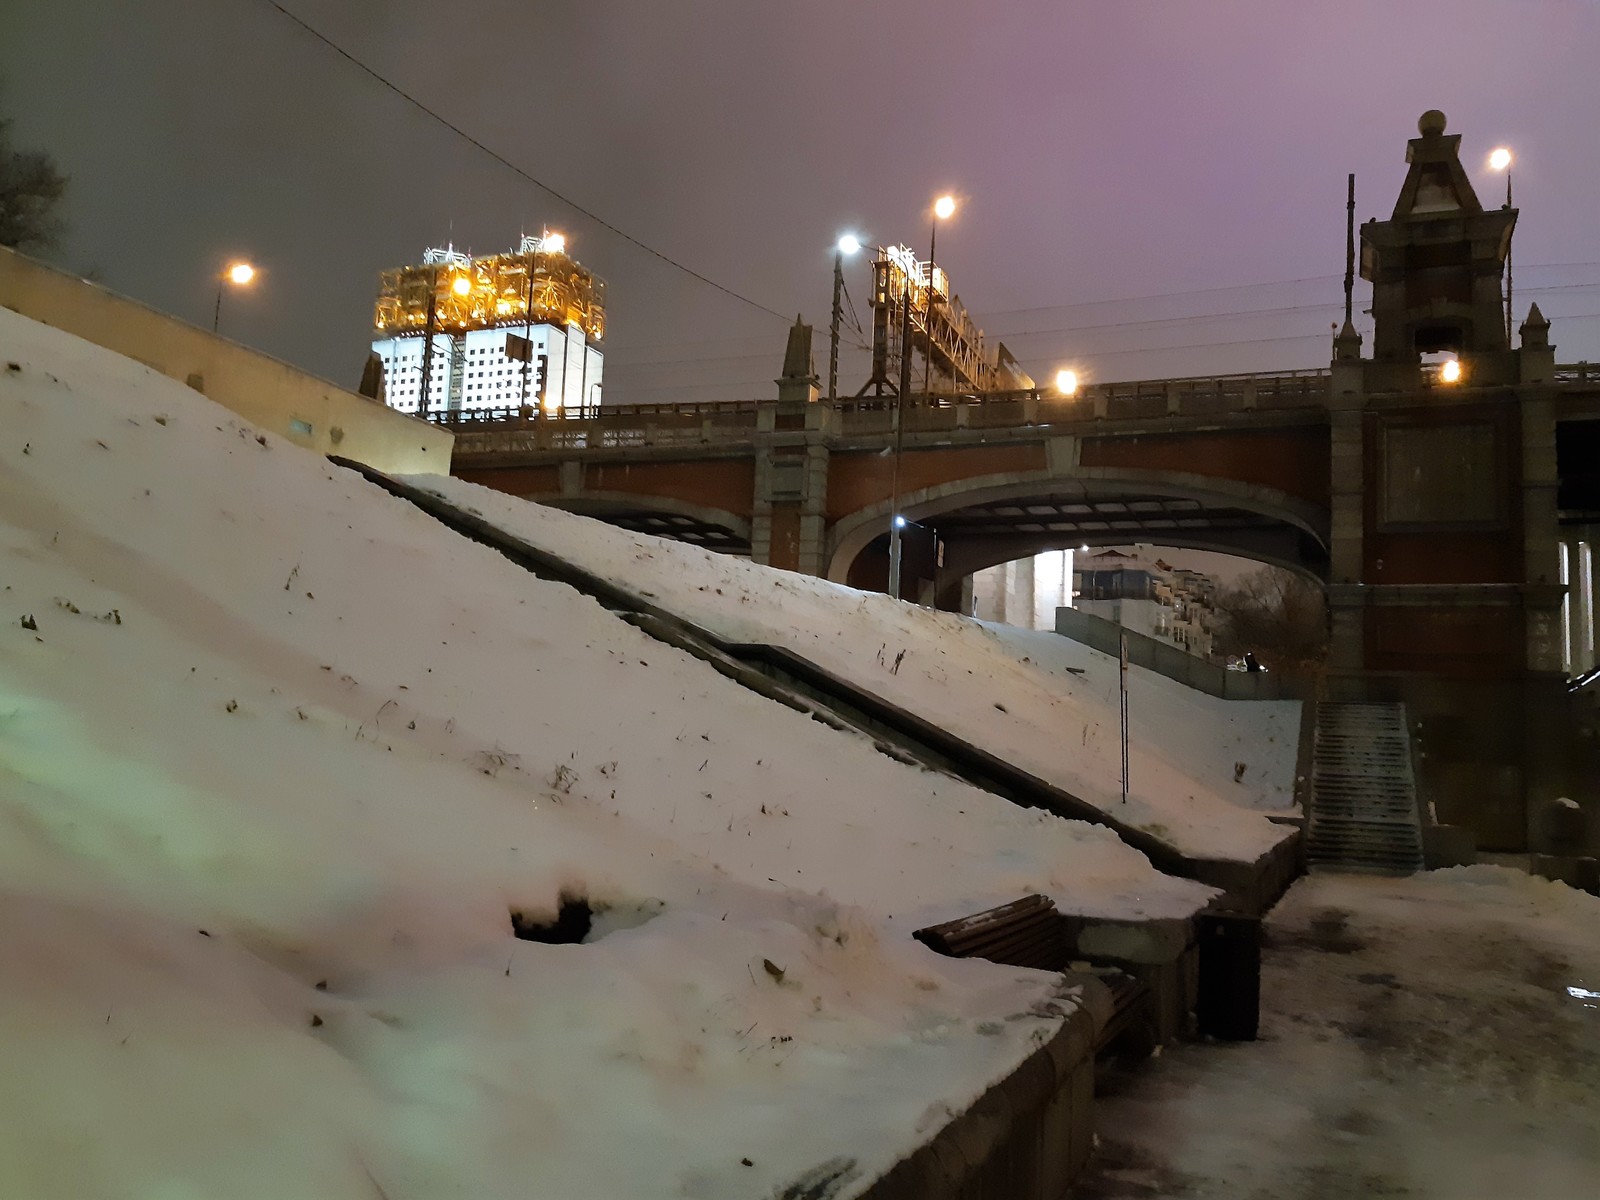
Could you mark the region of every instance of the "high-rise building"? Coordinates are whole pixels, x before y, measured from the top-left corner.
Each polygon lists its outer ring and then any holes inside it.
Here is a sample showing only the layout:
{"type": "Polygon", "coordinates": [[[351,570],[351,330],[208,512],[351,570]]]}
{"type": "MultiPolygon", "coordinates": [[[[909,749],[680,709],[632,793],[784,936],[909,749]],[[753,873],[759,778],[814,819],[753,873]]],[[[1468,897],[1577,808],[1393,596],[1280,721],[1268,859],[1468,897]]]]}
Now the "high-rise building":
{"type": "Polygon", "coordinates": [[[382,272],[376,308],[373,350],[383,364],[383,398],[392,408],[437,419],[448,414],[536,407],[548,414],[584,415],[600,407],[605,326],[605,283],[567,255],[563,236],[547,233],[541,237],[524,236],[515,251],[475,258],[450,248],[426,250],[422,263],[382,272]]]}

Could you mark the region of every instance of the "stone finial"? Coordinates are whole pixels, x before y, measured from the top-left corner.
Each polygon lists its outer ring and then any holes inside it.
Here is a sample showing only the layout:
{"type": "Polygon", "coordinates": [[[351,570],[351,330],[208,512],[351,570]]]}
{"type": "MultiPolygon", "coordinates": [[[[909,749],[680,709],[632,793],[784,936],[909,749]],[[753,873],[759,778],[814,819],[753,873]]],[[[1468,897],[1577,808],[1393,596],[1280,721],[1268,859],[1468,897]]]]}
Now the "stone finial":
{"type": "Polygon", "coordinates": [[[1530,308],[1527,318],[1519,327],[1522,347],[1527,349],[1538,348],[1548,348],[1550,323],[1542,314],[1535,302],[1530,308]]]}
{"type": "Polygon", "coordinates": [[[1351,360],[1360,358],[1362,339],[1350,321],[1346,320],[1335,336],[1333,346],[1335,360],[1351,360]]]}
{"type": "Polygon", "coordinates": [[[1443,135],[1447,127],[1447,116],[1439,109],[1430,109],[1423,113],[1418,122],[1418,131],[1425,139],[1443,135]]]}
{"type": "Polygon", "coordinates": [[[811,346],[813,330],[811,326],[804,324],[801,315],[797,314],[796,321],[789,331],[782,373],[782,379],[817,382],[817,374],[813,363],[811,346]]]}

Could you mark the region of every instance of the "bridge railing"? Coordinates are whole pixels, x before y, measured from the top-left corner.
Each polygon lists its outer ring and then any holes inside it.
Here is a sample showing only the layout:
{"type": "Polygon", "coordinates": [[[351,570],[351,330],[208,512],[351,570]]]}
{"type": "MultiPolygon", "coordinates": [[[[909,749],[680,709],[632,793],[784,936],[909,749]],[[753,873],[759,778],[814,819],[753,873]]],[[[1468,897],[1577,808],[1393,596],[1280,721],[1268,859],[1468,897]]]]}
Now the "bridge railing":
{"type": "Polygon", "coordinates": [[[1600,386],[1600,364],[1585,362],[1573,364],[1556,364],[1554,378],[1557,383],[1600,386]]]}
{"type": "MultiPolygon", "coordinates": [[[[1154,419],[1170,416],[1216,416],[1238,411],[1314,407],[1327,402],[1329,371],[1316,370],[1092,384],[1067,397],[1045,389],[963,394],[913,394],[898,408],[907,433],[1012,428],[1103,420],[1154,419]]],[[[431,414],[429,419],[456,431],[455,455],[597,449],[615,449],[753,443],[761,429],[761,411],[772,402],[721,402],[608,406],[588,414],[544,413],[532,408],[468,410],[431,414]]],[[[854,437],[887,436],[893,429],[897,403],[893,396],[842,398],[820,410],[828,433],[854,437]]],[[[777,418],[777,428],[793,428],[788,414],[777,418]]]]}

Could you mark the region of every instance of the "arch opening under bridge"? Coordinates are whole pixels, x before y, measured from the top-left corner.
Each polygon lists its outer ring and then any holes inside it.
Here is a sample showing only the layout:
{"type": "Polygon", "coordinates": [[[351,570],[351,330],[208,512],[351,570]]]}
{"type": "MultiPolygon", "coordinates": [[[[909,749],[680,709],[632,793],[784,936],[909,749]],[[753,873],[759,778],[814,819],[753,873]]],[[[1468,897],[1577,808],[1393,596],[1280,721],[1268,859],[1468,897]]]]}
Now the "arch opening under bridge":
{"type": "MultiPolygon", "coordinates": [[[[928,594],[944,609],[959,607],[962,580],[984,568],[1050,550],[1143,543],[1220,552],[1290,570],[1322,583],[1328,572],[1328,514],[1302,500],[1273,489],[1212,478],[1118,468],[1081,468],[1067,475],[973,479],[908,494],[899,507],[907,522],[902,534],[902,594],[912,598],[928,594]],[[936,544],[943,543],[943,563],[938,562],[936,544]]],[[[881,591],[887,579],[890,506],[883,502],[841,520],[830,539],[827,578],[881,591]]]]}

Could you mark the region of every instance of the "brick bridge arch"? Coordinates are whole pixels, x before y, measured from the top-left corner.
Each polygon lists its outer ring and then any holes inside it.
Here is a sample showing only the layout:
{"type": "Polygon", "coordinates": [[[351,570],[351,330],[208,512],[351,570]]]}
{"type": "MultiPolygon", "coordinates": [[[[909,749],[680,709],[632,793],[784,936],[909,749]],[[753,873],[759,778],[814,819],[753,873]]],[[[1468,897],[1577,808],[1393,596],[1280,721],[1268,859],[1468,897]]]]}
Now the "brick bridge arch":
{"type": "MultiPolygon", "coordinates": [[[[946,547],[941,600],[951,583],[984,568],[1046,550],[1141,541],[1235,554],[1326,581],[1330,516],[1324,508],[1276,488],[1192,473],[1119,467],[1077,467],[1065,472],[1011,472],[951,481],[906,494],[899,507],[913,528],[937,528],[946,547]],[[1012,529],[1005,532],[961,517],[994,509],[1007,513],[1012,529]],[[1027,513],[1028,508],[1056,507],[1055,513],[1027,513]]],[[[857,586],[879,585],[891,506],[886,500],[866,506],[835,524],[828,539],[825,577],[857,586]]]]}

